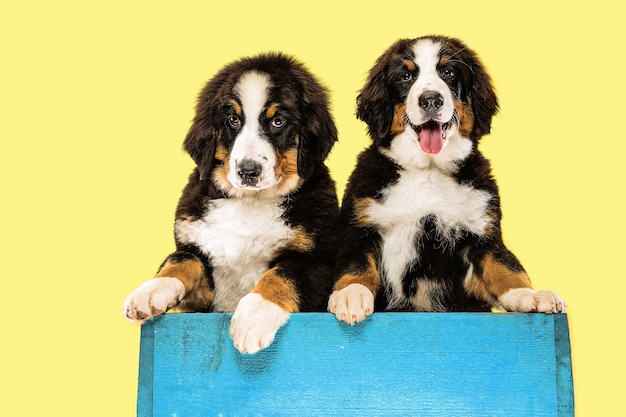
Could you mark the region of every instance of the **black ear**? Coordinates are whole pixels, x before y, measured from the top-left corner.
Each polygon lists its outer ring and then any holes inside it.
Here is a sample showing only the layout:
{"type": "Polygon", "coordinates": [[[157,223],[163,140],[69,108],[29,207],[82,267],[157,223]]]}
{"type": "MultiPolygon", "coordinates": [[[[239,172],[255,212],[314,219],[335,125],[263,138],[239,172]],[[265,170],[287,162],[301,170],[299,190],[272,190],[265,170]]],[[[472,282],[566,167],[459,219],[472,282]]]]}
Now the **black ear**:
{"type": "Polygon", "coordinates": [[[388,83],[388,70],[387,66],[390,58],[388,54],[383,54],[370,71],[369,78],[357,98],[357,108],[356,117],[367,124],[369,133],[375,143],[380,144],[381,140],[389,134],[392,125],[394,112],[393,103],[391,95],[391,87],[388,83]]]}
{"type": "Polygon", "coordinates": [[[395,69],[407,47],[412,41],[408,39],[399,39],[380,56],[370,70],[367,81],[357,98],[357,108],[356,117],[367,124],[369,133],[376,145],[389,146],[390,134],[395,113],[393,93],[394,89],[393,82],[395,69]]]}
{"type": "Polygon", "coordinates": [[[325,105],[311,111],[300,136],[298,146],[298,159],[297,164],[299,177],[306,179],[312,175],[315,167],[323,162],[326,158],[337,140],[337,130],[333,119],[325,105]]]}
{"type": "Polygon", "coordinates": [[[212,168],[215,154],[218,132],[211,121],[209,113],[208,102],[203,102],[202,96],[198,103],[196,114],[194,121],[183,143],[183,147],[190,155],[198,167],[201,180],[209,175],[212,168]]]}
{"type": "Polygon", "coordinates": [[[473,59],[470,93],[471,104],[474,116],[474,124],[470,139],[477,140],[483,136],[490,133],[492,117],[498,112],[499,108],[498,102],[491,79],[478,57],[474,56],[473,59]]]}
{"type": "Polygon", "coordinates": [[[304,179],[308,178],[313,174],[315,167],[323,163],[337,140],[337,131],[335,123],[329,109],[329,105],[328,94],[324,88],[308,74],[303,74],[300,80],[304,89],[302,98],[303,110],[303,126],[299,136],[297,168],[299,176],[304,179]]]}

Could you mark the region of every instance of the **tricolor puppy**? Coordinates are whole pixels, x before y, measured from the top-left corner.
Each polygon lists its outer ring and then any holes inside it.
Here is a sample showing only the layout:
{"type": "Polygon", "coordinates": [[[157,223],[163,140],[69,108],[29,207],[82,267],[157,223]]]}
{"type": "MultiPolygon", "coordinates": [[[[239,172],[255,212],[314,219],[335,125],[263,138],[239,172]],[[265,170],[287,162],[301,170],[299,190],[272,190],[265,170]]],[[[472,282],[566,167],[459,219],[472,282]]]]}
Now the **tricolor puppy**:
{"type": "Polygon", "coordinates": [[[179,201],[175,224],[176,251],[165,259],[155,278],[147,281],[128,296],[123,307],[124,313],[131,321],[140,322],[175,307],[185,312],[233,312],[230,329],[234,344],[241,352],[253,353],[268,346],[273,340],[276,332],[293,311],[324,311],[333,285],[331,274],[334,257],[327,244],[339,212],[335,188],[324,161],[336,141],[336,128],[329,111],[327,92],[302,64],[282,54],[265,54],[233,62],[217,73],[200,94],[193,123],[183,145],[197,164],[179,201]]]}
{"type": "Polygon", "coordinates": [[[498,103],[489,77],[476,55],[459,40],[436,36],[397,41],[376,61],[358,98],[357,117],[367,124],[373,144],[361,154],[347,185],[341,209],[342,243],[336,275],[337,281],[327,307],[337,318],[352,324],[363,320],[375,310],[442,311],[488,311],[495,306],[511,311],[556,313],[564,310],[564,302],[553,291],[534,291],[520,261],[504,246],[500,228],[501,212],[497,186],[491,174],[490,164],[477,149],[482,136],[490,132],[491,119],[498,110],[498,103]]]}

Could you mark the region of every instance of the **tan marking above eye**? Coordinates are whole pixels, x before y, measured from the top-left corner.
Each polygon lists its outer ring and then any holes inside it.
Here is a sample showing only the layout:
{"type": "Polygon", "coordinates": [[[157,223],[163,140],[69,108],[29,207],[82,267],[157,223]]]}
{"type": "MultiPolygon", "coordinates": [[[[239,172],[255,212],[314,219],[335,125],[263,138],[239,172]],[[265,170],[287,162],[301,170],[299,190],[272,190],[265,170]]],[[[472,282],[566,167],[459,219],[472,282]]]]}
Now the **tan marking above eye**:
{"type": "Polygon", "coordinates": [[[267,110],[266,113],[267,118],[270,119],[274,117],[278,109],[279,105],[278,103],[274,103],[270,105],[267,110]]]}
{"type": "Polygon", "coordinates": [[[242,110],[240,104],[235,100],[231,99],[230,102],[230,104],[237,115],[240,116],[242,115],[242,110]]]}
{"type": "Polygon", "coordinates": [[[404,60],[404,64],[407,70],[411,71],[409,72],[414,72],[416,69],[416,65],[413,61],[409,60],[404,60]]]}

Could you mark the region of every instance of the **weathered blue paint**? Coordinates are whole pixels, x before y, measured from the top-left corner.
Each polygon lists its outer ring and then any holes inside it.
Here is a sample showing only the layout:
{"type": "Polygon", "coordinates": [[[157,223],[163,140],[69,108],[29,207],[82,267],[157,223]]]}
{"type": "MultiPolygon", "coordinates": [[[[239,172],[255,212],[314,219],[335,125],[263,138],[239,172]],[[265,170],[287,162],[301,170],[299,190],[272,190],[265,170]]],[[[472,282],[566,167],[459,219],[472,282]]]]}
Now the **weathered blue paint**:
{"type": "Polygon", "coordinates": [[[574,416],[573,385],[567,315],[522,314],[400,313],[376,313],[365,321],[352,327],[325,313],[302,313],[292,315],[271,346],[255,355],[242,355],[233,346],[228,331],[231,314],[168,314],[152,319],[142,326],[138,403],[138,417],[158,416],[179,417],[208,416],[388,416],[559,417],[574,416]]]}

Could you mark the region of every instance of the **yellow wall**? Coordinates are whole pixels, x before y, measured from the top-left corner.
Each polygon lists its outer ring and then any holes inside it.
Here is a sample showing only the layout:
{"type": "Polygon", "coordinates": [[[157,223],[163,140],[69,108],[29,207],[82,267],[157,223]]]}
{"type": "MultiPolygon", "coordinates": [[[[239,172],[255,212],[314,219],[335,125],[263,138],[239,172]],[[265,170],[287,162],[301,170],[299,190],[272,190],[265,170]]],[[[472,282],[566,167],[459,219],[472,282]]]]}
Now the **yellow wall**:
{"type": "Polygon", "coordinates": [[[204,82],[224,64],[243,55],[276,49],[297,55],[330,89],[341,140],[328,160],[341,191],[357,154],[368,142],[363,124],[354,118],[355,98],[374,59],[397,38],[436,33],[460,37],[479,53],[492,74],[503,108],[480,147],[492,161],[503,199],[505,240],[526,266],[537,288],[557,289],[569,304],[577,410],[580,417],[615,415],[622,407],[624,373],[621,298],[624,287],[624,168],[623,98],[625,94],[623,68],[624,13],[605,0],[584,3],[567,1],[481,2],[450,0],[446,2],[332,1],[216,2],[102,1],[12,1],[0,6],[0,149],[2,275],[0,295],[3,303],[0,367],[0,415],[133,416],[135,408],[139,328],[123,320],[120,307],[127,293],[150,276],[173,247],[171,232],[175,205],[192,165],[180,146],[191,121],[195,98],[204,82]]]}

